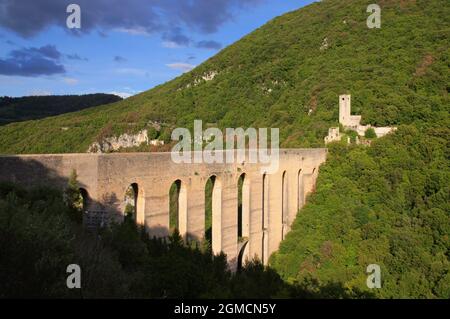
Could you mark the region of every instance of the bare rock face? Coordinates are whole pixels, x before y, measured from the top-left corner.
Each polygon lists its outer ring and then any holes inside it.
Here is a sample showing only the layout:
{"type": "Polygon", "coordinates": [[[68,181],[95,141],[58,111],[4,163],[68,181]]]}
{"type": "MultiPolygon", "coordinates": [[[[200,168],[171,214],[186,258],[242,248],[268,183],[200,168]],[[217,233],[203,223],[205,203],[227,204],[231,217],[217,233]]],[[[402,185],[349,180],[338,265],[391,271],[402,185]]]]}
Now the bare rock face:
{"type": "Polygon", "coordinates": [[[323,40],[322,45],[321,43],[320,51],[324,51],[324,50],[328,49],[329,46],[328,39],[326,36],[323,40]]]}
{"type": "Polygon", "coordinates": [[[211,71],[207,73],[205,73],[202,77],[202,79],[205,81],[210,81],[214,79],[218,73],[217,71],[211,71]]]}
{"type": "Polygon", "coordinates": [[[144,143],[148,145],[149,143],[148,135],[148,131],[145,129],[135,134],[126,134],[128,133],[123,134],[118,137],[109,137],[100,142],[96,142],[91,145],[88,150],[88,153],[106,153],[116,151],[122,148],[129,148],[139,146],[144,143]]]}
{"type": "MultiPolygon", "coordinates": [[[[202,83],[211,81],[220,73],[217,71],[211,71],[204,73],[200,78],[196,78],[192,84],[190,83],[188,83],[185,87],[186,89],[200,85],[202,83]]],[[[181,88],[177,89],[179,90],[183,89],[181,88]]]]}

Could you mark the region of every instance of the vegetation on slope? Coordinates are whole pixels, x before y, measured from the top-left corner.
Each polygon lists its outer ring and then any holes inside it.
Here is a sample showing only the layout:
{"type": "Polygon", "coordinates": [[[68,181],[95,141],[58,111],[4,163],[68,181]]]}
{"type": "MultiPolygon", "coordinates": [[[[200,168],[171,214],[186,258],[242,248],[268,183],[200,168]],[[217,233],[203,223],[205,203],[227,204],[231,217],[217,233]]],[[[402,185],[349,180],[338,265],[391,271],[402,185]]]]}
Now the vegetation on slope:
{"type": "Polygon", "coordinates": [[[374,141],[371,147],[355,146],[349,148],[344,144],[336,143],[330,147],[330,153],[326,164],[321,167],[316,193],[311,196],[306,206],[300,212],[280,248],[271,258],[271,264],[289,283],[316,280],[322,284],[335,282],[351,289],[369,290],[366,285],[367,274],[366,269],[369,264],[378,264],[381,268],[382,288],[370,290],[378,297],[387,298],[450,298],[450,184],[450,174],[448,158],[448,130],[431,130],[425,133],[412,126],[402,126],[397,133],[374,141]]]}
{"type": "Polygon", "coordinates": [[[119,96],[108,94],[89,94],[87,95],[79,95],[43,96],[31,96],[15,98],[7,97],[0,97],[0,125],[21,121],[34,120],[62,114],[77,111],[91,107],[117,102],[123,100],[119,96]]]}
{"type": "Polygon", "coordinates": [[[111,135],[140,130],[151,121],[159,121],[183,127],[193,127],[193,119],[200,119],[207,123],[213,123],[220,127],[280,127],[283,147],[320,146],[329,126],[338,124],[338,95],[347,92],[353,95],[353,112],[362,115],[365,122],[377,125],[441,123],[448,117],[448,99],[449,53],[448,49],[450,9],[446,0],[419,0],[415,1],[389,0],[379,1],[382,11],[382,29],[369,29],[366,25],[368,0],[329,0],[312,4],[297,11],[278,17],[224,50],[192,71],[153,89],[120,102],[43,120],[13,124],[0,128],[0,153],[36,153],[85,152],[105,127],[111,126],[111,135]],[[216,72],[214,79],[207,81],[201,78],[216,72]],[[68,131],[62,131],[61,127],[68,127],[68,131]],[[328,45],[323,47],[325,39],[328,45]]]}

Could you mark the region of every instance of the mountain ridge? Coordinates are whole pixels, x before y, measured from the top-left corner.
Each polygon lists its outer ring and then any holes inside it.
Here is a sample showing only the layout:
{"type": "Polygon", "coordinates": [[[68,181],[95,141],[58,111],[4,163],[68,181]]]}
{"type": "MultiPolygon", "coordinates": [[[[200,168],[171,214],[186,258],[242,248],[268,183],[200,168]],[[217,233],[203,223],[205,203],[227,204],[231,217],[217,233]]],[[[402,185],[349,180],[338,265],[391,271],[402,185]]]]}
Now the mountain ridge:
{"type": "MultiPolygon", "coordinates": [[[[312,4],[274,19],[212,57],[193,70],[159,86],[118,103],[35,122],[26,122],[0,128],[0,135],[3,142],[0,148],[1,153],[86,152],[89,145],[97,139],[102,129],[110,124],[112,135],[141,131],[151,121],[162,121],[177,126],[192,128],[194,118],[216,124],[219,128],[232,127],[280,127],[282,147],[321,147],[328,127],[337,125],[337,100],[340,93],[351,93],[353,98],[353,112],[362,115],[365,122],[379,126],[415,123],[419,125],[442,122],[445,103],[448,103],[448,88],[446,84],[448,58],[447,42],[449,31],[447,19],[448,7],[443,0],[423,1],[381,1],[382,28],[369,30],[366,25],[368,0],[330,0],[312,4]],[[34,133],[29,135],[33,142],[25,144],[19,131],[28,131],[32,128],[34,133]],[[201,79],[212,72],[217,74],[210,80],[201,79]],[[63,125],[69,127],[68,131],[60,132],[63,125]]],[[[170,136],[170,126],[164,134],[170,136]]]]}
{"type": "Polygon", "coordinates": [[[77,111],[88,108],[120,101],[122,98],[116,95],[100,93],[93,94],[77,95],[56,95],[34,96],[12,97],[5,96],[0,98],[0,125],[30,120],[35,120],[43,118],[77,111]]]}

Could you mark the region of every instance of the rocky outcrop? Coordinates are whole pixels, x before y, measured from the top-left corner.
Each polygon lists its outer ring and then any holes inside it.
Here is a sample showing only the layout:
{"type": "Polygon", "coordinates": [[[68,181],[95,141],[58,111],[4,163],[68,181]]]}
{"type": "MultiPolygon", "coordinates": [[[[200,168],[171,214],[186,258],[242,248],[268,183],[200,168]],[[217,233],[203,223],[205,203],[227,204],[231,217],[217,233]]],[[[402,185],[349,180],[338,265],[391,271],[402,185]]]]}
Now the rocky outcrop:
{"type": "Polygon", "coordinates": [[[145,129],[135,134],[126,134],[128,133],[123,134],[118,137],[109,137],[100,142],[96,142],[91,145],[88,150],[88,153],[106,153],[116,151],[123,148],[128,148],[140,146],[144,143],[147,145],[149,144],[148,131],[145,129]]]}
{"type": "Polygon", "coordinates": [[[327,50],[329,46],[328,39],[326,36],[323,40],[323,41],[320,47],[320,51],[322,51],[327,50]]]}
{"type": "MultiPolygon", "coordinates": [[[[194,84],[188,83],[185,87],[186,89],[197,86],[204,82],[212,81],[219,73],[220,72],[214,71],[210,71],[205,73],[200,77],[195,79],[193,83],[194,84]]],[[[181,87],[180,89],[177,90],[181,90],[181,87]]]]}

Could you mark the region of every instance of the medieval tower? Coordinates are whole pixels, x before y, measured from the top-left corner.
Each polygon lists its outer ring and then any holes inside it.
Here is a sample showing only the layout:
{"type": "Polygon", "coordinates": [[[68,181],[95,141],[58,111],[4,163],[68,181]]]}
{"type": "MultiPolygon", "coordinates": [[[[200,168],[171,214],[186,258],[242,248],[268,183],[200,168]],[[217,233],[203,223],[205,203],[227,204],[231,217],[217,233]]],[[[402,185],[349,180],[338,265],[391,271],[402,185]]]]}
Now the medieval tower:
{"type": "Polygon", "coordinates": [[[361,115],[356,115],[352,116],[351,113],[351,95],[340,95],[339,98],[339,122],[345,127],[351,128],[356,130],[360,124],[361,119],[361,115]]]}

